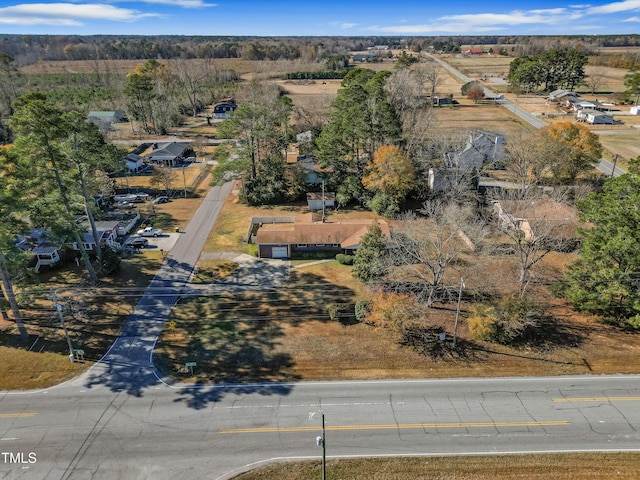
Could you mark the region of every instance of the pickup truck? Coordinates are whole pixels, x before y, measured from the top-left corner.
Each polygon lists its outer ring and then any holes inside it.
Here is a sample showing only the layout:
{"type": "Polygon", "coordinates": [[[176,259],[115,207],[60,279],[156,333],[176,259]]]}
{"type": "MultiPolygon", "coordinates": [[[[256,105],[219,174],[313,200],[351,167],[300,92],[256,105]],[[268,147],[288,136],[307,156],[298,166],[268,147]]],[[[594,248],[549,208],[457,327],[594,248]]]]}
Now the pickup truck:
{"type": "Polygon", "coordinates": [[[144,237],[157,237],[162,235],[162,230],[160,229],[155,229],[151,227],[144,227],[146,228],[137,231],[137,235],[144,237]]]}

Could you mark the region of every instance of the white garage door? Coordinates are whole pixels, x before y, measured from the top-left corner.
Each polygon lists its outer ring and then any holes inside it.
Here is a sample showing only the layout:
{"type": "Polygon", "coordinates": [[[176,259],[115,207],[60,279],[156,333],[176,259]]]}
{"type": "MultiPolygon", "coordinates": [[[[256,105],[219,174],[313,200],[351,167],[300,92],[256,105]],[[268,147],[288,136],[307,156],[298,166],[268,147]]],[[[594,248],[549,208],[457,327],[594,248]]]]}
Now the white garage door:
{"type": "Polygon", "coordinates": [[[272,247],[272,258],[285,258],[288,256],[287,247],[272,247]]]}

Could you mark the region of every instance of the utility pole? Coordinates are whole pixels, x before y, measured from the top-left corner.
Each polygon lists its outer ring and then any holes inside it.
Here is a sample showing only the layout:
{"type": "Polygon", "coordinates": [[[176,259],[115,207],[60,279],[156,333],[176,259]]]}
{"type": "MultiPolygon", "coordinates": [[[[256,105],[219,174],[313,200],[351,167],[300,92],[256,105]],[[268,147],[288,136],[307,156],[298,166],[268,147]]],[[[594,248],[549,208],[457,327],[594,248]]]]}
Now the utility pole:
{"type": "Polygon", "coordinates": [[[326,448],[325,427],[325,419],[324,412],[322,412],[322,480],[326,480],[326,448]]]}
{"type": "MultiPolygon", "coordinates": [[[[326,480],[326,450],[325,427],[325,418],[324,413],[325,412],[321,411],[322,419],[322,435],[317,437],[316,438],[316,442],[317,446],[322,446],[322,480],[326,480]]],[[[310,417],[314,414],[310,414],[310,417]]]]}
{"type": "Polygon", "coordinates": [[[460,279],[460,283],[456,314],[454,326],[453,340],[452,344],[454,348],[456,347],[458,322],[459,318],[461,303],[461,299],[462,291],[465,286],[462,276],[460,279]]]}
{"type": "Polygon", "coordinates": [[[184,191],[184,198],[188,197],[187,196],[186,185],[185,166],[183,163],[182,170],[183,181],[184,191]]]}
{"type": "Polygon", "coordinates": [[[615,175],[616,165],[618,157],[618,154],[614,154],[613,161],[613,167],[611,175],[611,177],[612,179],[615,175]]]}
{"type": "Polygon", "coordinates": [[[68,344],[69,350],[69,358],[72,363],[76,360],[75,359],[73,348],[69,334],[67,330],[62,311],[63,308],[61,304],[58,303],[57,295],[55,289],[51,291],[51,297],[50,297],[53,301],[58,314],[61,326],[65,335],[68,344]]]}

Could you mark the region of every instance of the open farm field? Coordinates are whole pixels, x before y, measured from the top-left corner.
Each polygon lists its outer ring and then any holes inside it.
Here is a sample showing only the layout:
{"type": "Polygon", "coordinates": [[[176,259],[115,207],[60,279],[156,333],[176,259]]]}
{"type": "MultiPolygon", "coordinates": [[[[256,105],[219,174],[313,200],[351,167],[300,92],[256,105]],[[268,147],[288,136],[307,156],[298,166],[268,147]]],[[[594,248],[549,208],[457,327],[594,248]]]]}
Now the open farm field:
{"type": "Polygon", "coordinates": [[[494,77],[506,77],[509,71],[509,66],[514,57],[506,57],[498,55],[484,55],[472,57],[465,57],[461,55],[443,56],[443,60],[470,77],[480,80],[485,78],[494,77]]]}
{"type": "Polygon", "coordinates": [[[508,135],[523,130],[533,130],[533,127],[523,121],[508,110],[498,105],[489,103],[483,103],[475,104],[471,101],[458,95],[453,97],[460,101],[460,105],[439,107],[435,109],[437,129],[481,130],[504,133],[508,135]]]}

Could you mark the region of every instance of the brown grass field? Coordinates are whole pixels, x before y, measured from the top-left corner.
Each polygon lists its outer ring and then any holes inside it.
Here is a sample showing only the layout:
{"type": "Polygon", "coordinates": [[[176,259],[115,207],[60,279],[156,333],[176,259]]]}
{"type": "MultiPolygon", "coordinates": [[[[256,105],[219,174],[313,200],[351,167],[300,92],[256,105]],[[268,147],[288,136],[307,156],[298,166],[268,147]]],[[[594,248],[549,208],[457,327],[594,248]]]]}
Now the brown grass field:
{"type": "MultiPolygon", "coordinates": [[[[513,480],[598,480],[621,479],[630,480],[640,478],[640,455],[632,453],[576,453],[578,454],[469,456],[455,457],[413,457],[389,459],[371,458],[326,460],[327,479],[334,480],[513,480]]],[[[304,480],[321,477],[321,461],[307,461],[295,463],[274,463],[237,476],[234,480],[304,480]]],[[[327,439],[328,455],[330,454],[330,439],[327,439]]]]}

